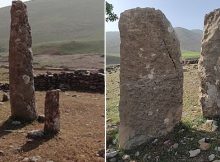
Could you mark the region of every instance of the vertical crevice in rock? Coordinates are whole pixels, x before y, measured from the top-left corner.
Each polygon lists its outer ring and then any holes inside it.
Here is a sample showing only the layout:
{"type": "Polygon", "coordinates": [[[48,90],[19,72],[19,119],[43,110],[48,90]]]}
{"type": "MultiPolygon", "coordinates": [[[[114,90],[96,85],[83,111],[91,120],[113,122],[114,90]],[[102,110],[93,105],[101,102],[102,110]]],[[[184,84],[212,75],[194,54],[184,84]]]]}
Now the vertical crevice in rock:
{"type": "Polygon", "coordinates": [[[169,50],[166,43],[164,39],[163,38],[163,42],[164,44],[169,57],[171,60],[175,69],[176,69],[176,65],[169,50]]]}

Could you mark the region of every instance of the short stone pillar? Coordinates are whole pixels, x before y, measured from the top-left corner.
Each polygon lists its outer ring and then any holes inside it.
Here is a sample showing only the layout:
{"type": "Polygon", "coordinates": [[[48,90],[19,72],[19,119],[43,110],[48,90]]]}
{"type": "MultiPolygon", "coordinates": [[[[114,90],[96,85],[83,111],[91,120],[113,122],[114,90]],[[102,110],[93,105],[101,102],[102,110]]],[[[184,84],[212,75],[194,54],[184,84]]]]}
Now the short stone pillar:
{"type": "Polygon", "coordinates": [[[59,91],[61,90],[51,90],[46,92],[45,103],[45,117],[44,134],[47,135],[53,135],[57,134],[60,130],[60,119],[59,102],[59,91]]]}
{"type": "Polygon", "coordinates": [[[181,56],[180,45],[173,28],[171,24],[160,10],[156,10],[152,8],[137,8],[123,12],[120,17],[119,25],[121,41],[120,50],[120,103],[119,107],[120,117],[119,140],[120,147],[126,150],[132,149],[150,140],[150,139],[165,135],[173,129],[175,125],[180,122],[182,113],[183,87],[183,71],[180,58],[181,56]]]}
{"type": "Polygon", "coordinates": [[[200,85],[200,101],[202,108],[203,112],[203,116],[208,118],[219,117],[220,115],[220,38],[220,18],[219,20],[220,14],[220,9],[218,9],[210,13],[205,16],[204,27],[204,32],[202,42],[202,49],[198,67],[201,84],[200,85]]]}
{"type": "Polygon", "coordinates": [[[10,93],[11,115],[14,119],[18,120],[31,121],[36,119],[37,115],[35,109],[35,92],[34,85],[33,64],[32,66],[33,60],[33,56],[31,48],[32,45],[31,30],[30,26],[28,22],[27,9],[25,4],[21,1],[13,1],[11,8],[11,29],[10,33],[9,52],[9,71],[10,93]]]}

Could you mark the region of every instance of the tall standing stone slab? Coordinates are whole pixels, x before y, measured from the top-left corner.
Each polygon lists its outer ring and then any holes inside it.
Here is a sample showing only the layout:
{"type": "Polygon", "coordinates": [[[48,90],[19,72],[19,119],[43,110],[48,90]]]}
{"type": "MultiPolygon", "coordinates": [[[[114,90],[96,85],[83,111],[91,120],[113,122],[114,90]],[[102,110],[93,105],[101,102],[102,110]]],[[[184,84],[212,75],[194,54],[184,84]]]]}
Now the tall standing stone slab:
{"type": "Polygon", "coordinates": [[[9,70],[10,92],[10,98],[12,118],[29,121],[36,119],[37,117],[35,109],[35,95],[34,84],[33,67],[32,65],[33,59],[31,47],[32,45],[31,30],[30,26],[28,22],[27,10],[26,6],[23,2],[19,1],[13,1],[11,9],[11,29],[10,33],[9,52],[9,70]]]}
{"type": "Polygon", "coordinates": [[[210,13],[205,16],[204,26],[204,30],[202,42],[202,48],[201,55],[199,61],[199,67],[198,65],[200,80],[201,80],[200,89],[200,101],[202,108],[203,112],[203,116],[208,118],[219,117],[220,115],[220,9],[218,9],[210,13]]]}
{"type": "Polygon", "coordinates": [[[134,9],[128,10],[121,14],[119,25],[121,41],[120,50],[121,57],[120,68],[120,104],[119,108],[120,114],[120,126],[119,133],[120,147],[127,150],[134,148],[150,140],[150,139],[164,135],[171,131],[176,124],[181,120],[182,110],[183,80],[183,72],[180,60],[181,54],[180,49],[180,45],[173,28],[165,16],[160,10],[156,10],[152,8],[138,8],[134,9]]]}

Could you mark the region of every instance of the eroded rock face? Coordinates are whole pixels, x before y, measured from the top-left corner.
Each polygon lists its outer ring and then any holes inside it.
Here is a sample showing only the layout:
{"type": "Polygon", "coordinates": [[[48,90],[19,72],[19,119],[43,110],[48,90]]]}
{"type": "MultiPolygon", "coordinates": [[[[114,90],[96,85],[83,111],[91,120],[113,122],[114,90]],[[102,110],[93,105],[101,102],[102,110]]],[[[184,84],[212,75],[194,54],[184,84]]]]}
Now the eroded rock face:
{"type": "Polygon", "coordinates": [[[172,26],[161,11],[150,8],[138,8],[134,9],[128,10],[121,14],[119,25],[121,41],[120,52],[121,52],[120,87],[120,131],[119,135],[120,145],[123,149],[131,149],[144,143],[153,138],[166,134],[171,131],[176,124],[180,122],[182,111],[183,77],[183,73],[182,66],[180,62],[180,45],[172,26]]]}
{"type": "Polygon", "coordinates": [[[220,9],[219,9],[210,13],[205,16],[204,29],[204,31],[202,43],[202,49],[198,67],[199,71],[199,74],[201,82],[200,97],[200,101],[202,108],[204,117],[206,117],[210,118],[220,116],[220,38],[219,40],[220,34],[220,9]]]}
{"type": "Polygon", "coordinates": [[[9,52],[9,70],[10,92],[10,98],[12,117],[17,119],[26,120],[33,120],[37,118],[35,107],[34,79],[33,72],[33,67],[32,65],[33,59],[31,47],[32,46],[31,29],[28,20],[26,5],[20,1],[13,1],[11,9],[11,29],[10,33],[9,52]]]}

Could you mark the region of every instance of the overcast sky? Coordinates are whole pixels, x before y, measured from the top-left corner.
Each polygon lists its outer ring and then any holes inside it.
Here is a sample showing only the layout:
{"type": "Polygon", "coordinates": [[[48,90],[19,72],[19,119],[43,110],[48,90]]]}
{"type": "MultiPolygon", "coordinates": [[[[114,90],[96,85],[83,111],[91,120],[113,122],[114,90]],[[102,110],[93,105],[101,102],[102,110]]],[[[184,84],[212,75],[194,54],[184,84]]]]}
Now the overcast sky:
{"type": "MultiPolygon", "coordinates": [[[[12,0],[0,0],[0,8],[3,7],[5,7],[11,5],[12,0]]],[[[28,0],[22,0],[22,1],[26,2],[24,1],[30,1],[28,0]]]]}
{"type": "MultiPolygon", "coordinates": [[[[170,21],[174,27],[183,27],[189,29],[203,29],[204,15],[212,11],[217,8],[220,8],[220,0],[107,0],[108,2],[113,4],[114,8],[114,12],[118,14],[120,17],[120,13],[127,9],[139,7],[152,7],[158,9],[160,9],[166,16],[170,21]]],[[[106,30],[109,31],[118,31],[118,20],[117,22],[111,23],[107,23],[106,26],[106,30]]]]}

